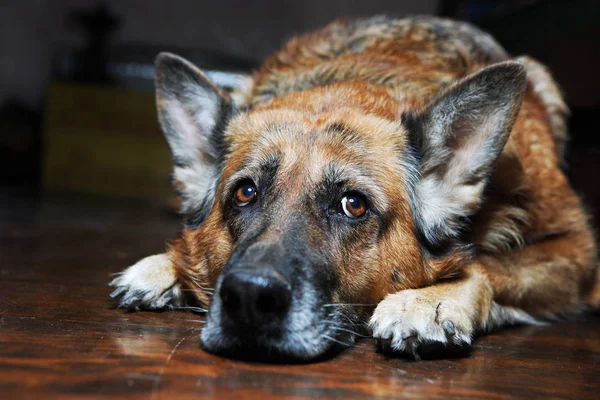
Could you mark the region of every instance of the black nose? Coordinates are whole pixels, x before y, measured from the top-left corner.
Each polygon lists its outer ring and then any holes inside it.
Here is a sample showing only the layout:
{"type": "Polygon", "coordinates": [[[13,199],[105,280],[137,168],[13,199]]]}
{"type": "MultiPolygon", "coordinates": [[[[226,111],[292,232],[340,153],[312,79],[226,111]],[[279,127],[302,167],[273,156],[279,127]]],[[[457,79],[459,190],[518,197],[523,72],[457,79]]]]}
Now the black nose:
{"type": "Polygon", "coordinates": [[[280,321],[287,314],[291,300],[291,285],[280,275],[273,270],[254,268],[248,268],[229,272],[223,279],[219,294],[222,304],[223,313],[236,325],[242,324],[254,328],[265,328],[280,321]]]}

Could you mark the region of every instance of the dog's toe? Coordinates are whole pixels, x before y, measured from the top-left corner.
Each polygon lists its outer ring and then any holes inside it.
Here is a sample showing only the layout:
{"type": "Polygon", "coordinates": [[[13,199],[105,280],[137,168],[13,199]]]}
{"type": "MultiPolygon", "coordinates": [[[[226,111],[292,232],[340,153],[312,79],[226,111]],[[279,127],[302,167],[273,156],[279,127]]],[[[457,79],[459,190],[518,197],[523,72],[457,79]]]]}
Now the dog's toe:
{"type": "Polygon", "coordinates": [[[396,294],[390,295],[379,304],[372,317],[370,324],[373,330],[373,335],[378,341],[379,347],[382,351],[402,353],[419,360],[421,353],[431,354],[443,349],[451,347],[463,348],[470,345],[473,332],[472,326],[467,312],[461,309],[461,306],[447,299],[438,299],[428,295],[427,290],[408,290],[396,294]]]}
{"type": "Polygon", "coordinates": [[[176,279],[169,257],[165,253],[144,258],[121,273],[108,284],[115,289],[110,295],[114,299],[120,298],[119,307],[132,310],[145,309],[153,310],[180,305],[182,300],[182,292],[176,279]]]}

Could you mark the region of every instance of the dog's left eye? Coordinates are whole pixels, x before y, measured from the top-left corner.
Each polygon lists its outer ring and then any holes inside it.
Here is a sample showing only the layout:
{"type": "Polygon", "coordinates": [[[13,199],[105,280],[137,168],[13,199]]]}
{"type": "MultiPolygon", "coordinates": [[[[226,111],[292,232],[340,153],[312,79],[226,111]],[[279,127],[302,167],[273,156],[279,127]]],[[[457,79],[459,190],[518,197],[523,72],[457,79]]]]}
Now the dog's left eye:
{"type": "Polygon", "coordinates": [[[341,200],[342,209],[344,213],[347,217],[354,218],[358,218],[364,215],[367,211],[366,200],[361,195],[355,194],[349,194],[344,196],[341,200]]]}
{"type": "Polygon", "coordinates": [[[243,207],[251,203],[255,198],[257,194],[256,187],[251,183],[246,182],[239,185],[234,194],[234,201],[237,206],[243,207]]]}

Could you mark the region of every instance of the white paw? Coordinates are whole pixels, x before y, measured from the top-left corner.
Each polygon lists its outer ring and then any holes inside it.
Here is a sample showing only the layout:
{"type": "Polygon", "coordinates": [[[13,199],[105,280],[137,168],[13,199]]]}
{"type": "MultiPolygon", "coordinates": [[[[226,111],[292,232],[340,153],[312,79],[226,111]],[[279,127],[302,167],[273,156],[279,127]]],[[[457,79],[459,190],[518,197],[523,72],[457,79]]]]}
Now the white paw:
{"type": "Polygon", "coordinates": [[[144,258],[122,272],[113,280],[108,285],[117,289],[110,295],[113,299],[122,296],[118,307],[132,309],[160,309],[169,306],[173,306],[180,305],[182,298],[182,292],[180,287],[177,283],[175,272],[172,266],[170,258],[165,254],[159,254],[144,258]]]}
{"type": "Polygon", "coordinates": [[[393,351],[405,353],[419,359],[419,351],[428,352],[437,350],[441,347],[463,347],[471,344],[473,332],[473,326],[468,311],[462,306],[450,299],[441,299],[425,289],[418,290],[408,290],[389,295],[377,306],[370,322],[374,338],[378,340],[384,351],[393,351]]]}

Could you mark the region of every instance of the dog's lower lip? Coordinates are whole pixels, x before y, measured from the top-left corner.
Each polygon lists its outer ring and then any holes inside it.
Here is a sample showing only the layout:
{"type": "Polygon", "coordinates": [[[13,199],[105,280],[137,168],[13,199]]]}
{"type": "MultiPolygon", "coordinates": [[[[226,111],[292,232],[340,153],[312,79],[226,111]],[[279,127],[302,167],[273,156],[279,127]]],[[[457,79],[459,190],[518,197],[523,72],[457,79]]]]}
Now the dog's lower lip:
{"type": "Polygon", "coordinates": [[[236,325],[225,328],[224,330],[227,337],[234,337],[246,346],[261,346],[260,342],[278,341],[282,340],[283,334],[279,328],[278,330],[276,325],[272,330],[266,332],[261,328],[249,325],[236,325]]]}
{"type": "Polygon", "coordinates": [[[275,364],[281,363],[292,364],[316,362],[324,358],[327,358],[329,354],[334,355],[338,353],[341,349],[334,346],[329,346],[318,352],[311,352],[303,351],[293,352],[281,349],[282,346],[262,344],[254,342],[245,342],[241,341],[232,346],[217,348],[211,348],[203,343],[202,346],[203,350],[215,355],[241,361],[275,364]]]}
{"type": "Polygon", "coordinates": [[[250,342],[236,341],[235,345],[217,348],[211,348],[202,343],[202,348],[207,352],[218,356],[240,361],[249,362],[254,362],[270,364],[299,364],[314,363],[328,360],[336,356],[346,349],[346,346],[341,346],[334,342],[329,342],[328,345],[318,350],[314,349],[306,349],[298,351],[293,351],[285,350],[286,346],[278,345],[274,343],[270,345],[266,344],[261,344],[254,341],[250,342]]]}

